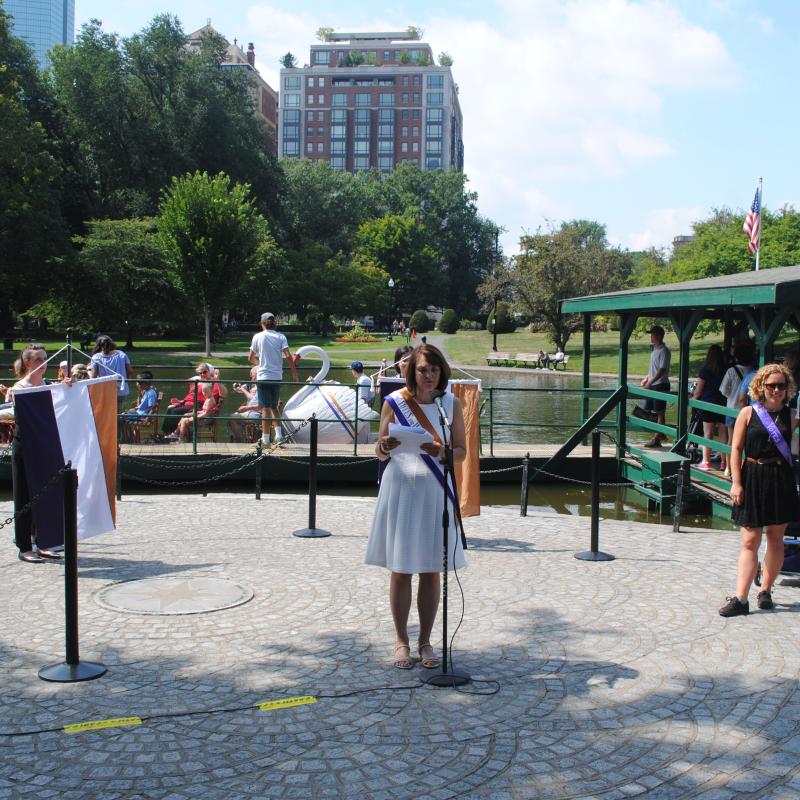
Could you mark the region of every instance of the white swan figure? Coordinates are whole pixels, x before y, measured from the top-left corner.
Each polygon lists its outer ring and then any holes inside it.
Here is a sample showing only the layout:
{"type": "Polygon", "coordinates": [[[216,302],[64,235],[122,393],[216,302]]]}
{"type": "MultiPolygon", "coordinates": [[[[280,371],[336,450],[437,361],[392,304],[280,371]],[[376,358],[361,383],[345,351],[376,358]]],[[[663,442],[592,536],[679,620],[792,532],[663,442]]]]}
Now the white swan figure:
{"type": "Polygon", "coordinates": [[[358,427],[357,434],[354,425],[356,401],[358,394],[355,388],[335,381],[324,381],[330,369],[330,359],[323,349],[314,345],[300,347],[295,356],[296,360],[311,354],[319,356],[323,362],[321,368],[305,387],[300,388],[284,405],[281,416],[289,419],[282,423],[288,434],[292,434],[295,442],[308,442],[310,438],[310,425],[298,430],[303,421],[315,414],[319,418],[318,443],[353,443],[355,437],[361,444],[369,441],[370,421],[380,416],[361,400],[358,404],[358,427]]]}

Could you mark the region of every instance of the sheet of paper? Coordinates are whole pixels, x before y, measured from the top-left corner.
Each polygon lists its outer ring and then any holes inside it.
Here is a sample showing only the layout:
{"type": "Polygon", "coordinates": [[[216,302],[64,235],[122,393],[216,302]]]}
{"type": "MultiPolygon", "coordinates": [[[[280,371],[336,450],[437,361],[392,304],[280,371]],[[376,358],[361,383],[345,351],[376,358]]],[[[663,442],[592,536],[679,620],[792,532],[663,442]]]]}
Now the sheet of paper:
{"type": "Polygon", "coordinates": [[[434,440],[431,434],[420,428],[411,428],[395,423],[389,423],[388,434],[399,441],[400,445],[391,451],[392,455],[402,454],[421,455],[423,452],[419,446],[425,443],[432,443],[434,440]]]}

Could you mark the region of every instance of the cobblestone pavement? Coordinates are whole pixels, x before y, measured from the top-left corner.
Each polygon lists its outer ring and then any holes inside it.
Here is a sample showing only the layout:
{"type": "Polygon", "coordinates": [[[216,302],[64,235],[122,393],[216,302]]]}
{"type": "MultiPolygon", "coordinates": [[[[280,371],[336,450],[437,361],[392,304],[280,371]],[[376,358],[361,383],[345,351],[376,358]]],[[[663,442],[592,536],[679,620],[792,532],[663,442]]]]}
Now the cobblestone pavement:
{"type": "MultiPolygon", "coordinates": [[[[59,564],[23,565],[8,541],[0,559],[2,691],[0,725],[0,798],[153,798],[157,800],[263,798],[503,798],[797,798],[800,793],[800,695],[798,691],[800,587],[777,586],[775,610],[726,621],[715,613],[734,579],[737,534],[707,531],[674,534],[666,527],[608,521],[601,524],[601,547],[618,558],[610,563],[585,563],[572,556],[588,546],[589,520],[549,514],[521,519],[513,509],[485,509],[482,517],[468,520],[468,567],[460,574],[467,609],[454,646],[455,662],[478,680],[460,690],[421,686],[419,664],[409,673],[393,669],[387,573],[361,564],[374,500],[357,498],[320,498],[317,525],[334,533],[327,539],[298,539],[290,533],[307,525],[307,499],[300,495],[267,495],[259,502],[242,494],[127,496],[119,505],[118,532],[80,543],[81,656],[108,665],[106,676],[86,683],[52,684],[37,679],[38,668],[63,659],[63,569],[59,564]],[[99,602],[97,594],[117,582],[159,577],[220,577],[254,592],[252,600],[210,613],[175,615],[129,613],[99,602]],[[75,733],[65,733],[63,725],[137,715],[141,724],[75,733]],[[256,703],[311,694],[317,703],[264,711],[256,703]]],[[[451,631],[461,614],[460,591],[451,581],[451,631]]]]}

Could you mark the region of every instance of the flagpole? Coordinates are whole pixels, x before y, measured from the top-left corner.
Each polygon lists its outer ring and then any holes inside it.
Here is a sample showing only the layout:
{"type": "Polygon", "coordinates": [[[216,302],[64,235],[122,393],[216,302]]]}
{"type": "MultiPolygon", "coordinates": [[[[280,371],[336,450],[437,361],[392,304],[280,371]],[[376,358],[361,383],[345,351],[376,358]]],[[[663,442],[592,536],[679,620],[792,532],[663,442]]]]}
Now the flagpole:
{"type": "Polygon", "coordinates": [[[759,271],[760,265],[760,254],[761,238],[763,234],[764,209],[763,200],[763,177],[759,177],[759,230],[758,243],[755,256],[755,271],[759,271]]]}

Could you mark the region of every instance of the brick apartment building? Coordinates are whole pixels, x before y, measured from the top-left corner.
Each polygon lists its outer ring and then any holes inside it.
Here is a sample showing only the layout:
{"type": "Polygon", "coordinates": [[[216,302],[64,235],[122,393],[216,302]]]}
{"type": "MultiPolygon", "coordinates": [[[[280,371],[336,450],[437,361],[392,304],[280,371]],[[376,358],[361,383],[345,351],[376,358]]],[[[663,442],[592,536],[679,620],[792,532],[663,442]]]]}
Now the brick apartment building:
{"type": "Polygon", "coordinates": [[[314,160],[326,160],[337,170],[357,171],[374,168],[389,173],[396,164],[411,163],[425,169],[462,170],[464,161],[461,112],[457,89],[449,66],[436,66],[430,46],[407,32],[376,32],[372,33],[330,33],[322,44],[310,46],[310,64],[301,68],[282,69],[280,75],[279,158],[303,157],[314,160]]]}
{"type": "MultiPolygon", "coordinates": [[[[273,155],[277,155],[277,118],[278,94],[261,76],[255,67],[255,52],[253,43],[249,43],[246,54],[235,39],[232,45],[226,41],[227,46],[225,55],[221,67],[231,69],[244,69],[248,71],[253,79],[254,85],[252,91],[255,111],[264,121],[268,129],[269,141],[269,150],[273,155]]],[[[200,47],[203,34],[208,32],[221,35],[209,24],[187,36],[188,47],[200,47]]]]}

